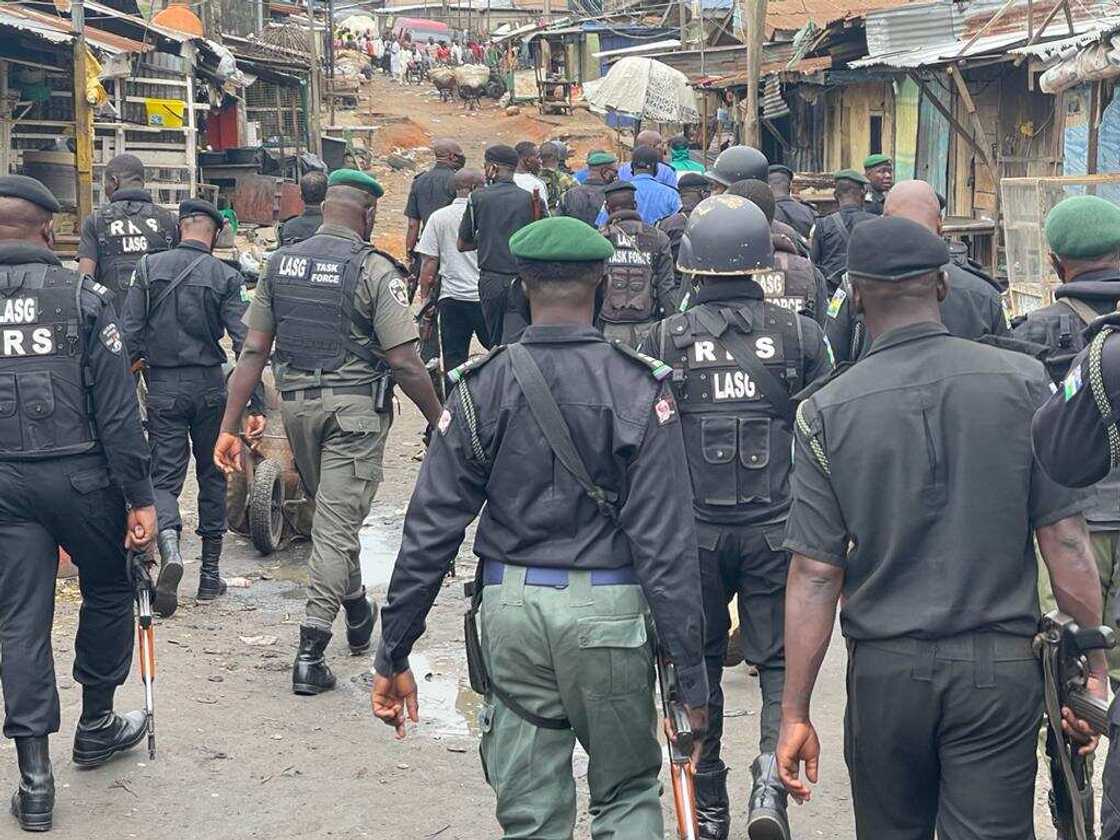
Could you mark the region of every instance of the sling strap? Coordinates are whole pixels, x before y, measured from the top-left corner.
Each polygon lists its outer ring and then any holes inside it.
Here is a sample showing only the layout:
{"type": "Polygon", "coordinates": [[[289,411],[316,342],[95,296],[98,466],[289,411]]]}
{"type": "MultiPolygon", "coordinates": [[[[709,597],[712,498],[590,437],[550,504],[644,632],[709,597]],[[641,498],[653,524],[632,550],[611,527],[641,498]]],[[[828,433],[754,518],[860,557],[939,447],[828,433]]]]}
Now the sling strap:
{"type": "Polygon", "coordinates": [[[1070,297],[1063,297],[1058,299],[1058,302],[1069,308],[1086,325],[1090,324],[1101,315],[1084,301],[1078,298],[1070,297]]]}
{"type": "Polygon", "coordinates": [[[846,245],[850,238],[850,231],[846,223],[842,214],[838,211],[834,212],[828,217],[834,220],[835,225],[846,245]]]}
{"type": "Polygon", "coordinates": [[[699,307],[693,311],[700,322],[724,347],[730,353],[738,367],[757,383],[779,417],[792,426],[795,415],[795,407],[786,388],[765,366],[751,349],[742,334],[721,317],[703,307],[699,307]]]}
{"type": "MultiPolygon", "coordinates": [[[[206,253],[200,255],[186,266],[186,268],[176,276],[154,301],[151,301],[148,307],[148,313],[149,315],[183,283],[198,264],[210,254],[206,253]]],[[[146,278],[147,270],[146,261],[144,264],[144,273],[146,278]]]]}
{"type": "Polygon", "coordinates": [[[540,370],[527,349],[522,344],[510,344],[507,349],[510,355],[513,374],[525,396],[532,414],[545,437],[554,455],[580,485],[589,498],[596,504],[600,512],[613,523],[618,524],[617,494],[607,490],[595,484],[571,436],[570,430],[540,370]]]}

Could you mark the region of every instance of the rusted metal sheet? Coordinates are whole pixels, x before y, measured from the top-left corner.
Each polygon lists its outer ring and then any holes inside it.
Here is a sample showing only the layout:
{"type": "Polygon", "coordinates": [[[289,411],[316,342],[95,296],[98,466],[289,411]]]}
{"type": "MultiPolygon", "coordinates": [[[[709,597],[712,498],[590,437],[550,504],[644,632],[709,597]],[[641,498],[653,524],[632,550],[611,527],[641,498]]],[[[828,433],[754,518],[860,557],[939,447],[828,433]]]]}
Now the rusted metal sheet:
{"type": "Polygon", "coordinates": [[[237,185],[232,194],[231,203],[239,221],[265,225],[273,224],[276,218],[275,213],[277,193],[277,180],[273,177],[250,174],[238,177],[237,185]]]}
{"type": "Polygon", "coordinates": [[[298,184],[288,181],[280,183],[279,208],[279,219],[287,219],[303,212],[304,206],[298,184]]]}

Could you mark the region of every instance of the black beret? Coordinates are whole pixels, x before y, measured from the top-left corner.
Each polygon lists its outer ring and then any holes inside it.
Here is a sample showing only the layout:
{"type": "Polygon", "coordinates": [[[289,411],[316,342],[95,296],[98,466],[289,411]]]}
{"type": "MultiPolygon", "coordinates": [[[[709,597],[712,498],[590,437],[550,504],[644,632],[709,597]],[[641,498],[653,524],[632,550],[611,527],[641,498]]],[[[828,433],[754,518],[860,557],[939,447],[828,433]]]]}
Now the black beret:
{"type": "Polygon", "coordinates": [[[224,222],[224,218],[219,212],[213,204],[206,200],[194,198],[195,199],[185,199],[180,203],[178,216],[180,220],[193,216],[202,215],[208,216],[216,225],[220,230],[223,226],[224,222]]]}
{"type": "Polygon", "coordinates": [[[615,180],[603,188],[603,193],[607,194],[624,191],[636,192],[637,188],[635,184],[629,181],[615,180]]]}
{"type": "Polygon", "coordinates": [[[793,170],[789,167],[782,164],[773,164],[769,166],[768,171],[770,174],[777,173],[782,173],[789,177],[792,180],[794,176],[793,170]]]}
{"type": "Polygon", "coordinates": [[[645,168],[656,169],[657,165],[661,160],[661,156],[657,150],[650,146],[646,145],[640,145],[634,148],[631,159],[632,165],[645,168]]]}
{"type": "Polygon", "coordinates": [[[60,204],[51,192],[39,181],[31,177],[20,175],[7,175],[0,178],[0,197],[7,197],[21,199],[34,204],[54,214],[60,210],[60,204]]]}
{"type": "Polygon", "coordinates": [[[710,186],[710,182],[700,174],[692,172],[687,172],[679,176],[677,187],[679,191],[690,190],[707,190],[710,186]]]}
{"type": "Polygon", "coordinates": [[[847,267],[849,274],[874,280],[903,280],[937,270],[950,261],[949,249],[944,240],[922,225],[908,219],[893,216],[876,218],[859,223],[853,228],[849,242],[847,267]]]}
{"type": "Polygon", "coordinates": [[[519,166],[520,158],[516,150],[512,147],[502,144],[487,147],[484,154],[484,162],[513,167],[519,166]]]}

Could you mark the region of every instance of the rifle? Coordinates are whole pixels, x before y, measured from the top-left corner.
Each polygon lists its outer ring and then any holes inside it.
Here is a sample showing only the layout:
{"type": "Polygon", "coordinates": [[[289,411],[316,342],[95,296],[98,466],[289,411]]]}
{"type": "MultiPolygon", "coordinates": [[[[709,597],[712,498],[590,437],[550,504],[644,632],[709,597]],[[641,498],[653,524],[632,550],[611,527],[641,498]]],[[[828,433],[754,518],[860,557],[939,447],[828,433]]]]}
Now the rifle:
{"type": "Polygon", "coordinates": [[[154,589],[150,569],[153,564],[146,552],[131,549],[128,553],[129,574],[132,582],[137,608],[137,624],[139,667],[145,693],[145,721],[147,736],[149,758],[155,760],[154,697],[154,683],[156,668],[152,614],[152,604],[154,589]]]}
{"type": "Polygon", "coordinates": [[[1077,747],[1063,732],[1061,726],[1061,708],[1068,707],[1079,718],[1087,722],[1097,736],[1108,733],[1108,704],[1087,692],[1089,672],[1087,653],[1094,650],[1107,650],[1116,645],[1114,632],[1107,626],[1082,628],[1070,617],[1056,610],[1043,618],[1033,644],[1043,668],[1045,708],[1048,721],[1047,749],[1052,785],[1050,800],[1051,814],[1059,835],[1074,840],[1093,840],[1094,810],[1091,772],[1085,757],[1077,754],[1077,747]]]}
{"type": "Polygon", "coordinates": [[[698,840],[698,818],[695,802],[695,793],[691,755],[694,744],[694,735],[686,709],[680,698],[680,689],[675,667],[664,654],[659,652],[657,658],[658,678],[664,718],[676,739],[675,743],[671,738],[668,744],[672,787],[680,840],[698,840]]]}

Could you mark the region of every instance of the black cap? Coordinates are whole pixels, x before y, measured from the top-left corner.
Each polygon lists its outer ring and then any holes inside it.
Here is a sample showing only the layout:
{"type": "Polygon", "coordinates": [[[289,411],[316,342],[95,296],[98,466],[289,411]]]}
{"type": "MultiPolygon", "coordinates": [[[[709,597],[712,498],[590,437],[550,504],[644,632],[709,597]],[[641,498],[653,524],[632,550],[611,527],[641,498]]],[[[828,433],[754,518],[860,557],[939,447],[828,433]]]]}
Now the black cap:
{"type": "Polygon", "coordinates": [[[178,218],[182,220],[189,217],[201,215],[208,216],[215,224],[219,230],[223,227],[224,222],[224,218],[211,202],[201,199],[194,198],[184,200],[180,203],[178,218]]]}
{"type": "Polygon", "coordinates": [[[693,172],[688,172],[679,176],[677,185],[678,191],[693,190],[705,190],[709,188],[710,182],[701,175],[693,172]]]}
{"type": "Polygon", "coordinates": [[[51,192],[39,181],[31,177],[20,175],[7,175],[0,178],[0,197],[7,197],[20,199],[30,202],[51,213],[57,213],[60,209],[60,204],[51,192]]]}
{"type": "Polygon", "coordinates": [[[794,176],[793,170],[789,167],[783,164],[773,164],[768,167],[768,174],[780,173],[784,174],[792,180],[794,176]]]}
{"type": "Polygon", "coordinates": [[[520,161],[520,158],[516,150],[511,146],[503,144],[498,144],[487,147],[484,154],[484,162],[507,166],[513,168],[517,167],[520,161]]]}
{"type": "Polygon", "coordinates": [[[944,240],[922,225],[908,219],[893,216],[875,218],[859,223],[853,228],[849,242],[847,267],[849,275],[882,281],[899,281],[936,271],[950,261],[949,249],[944,240]]]}
{"type": "Polygon", "coordinates": [[[637,186],[630,181],[616,180],[603,187],[603,193],[607,194],[624,191],[636,192],[637,186]]]}

